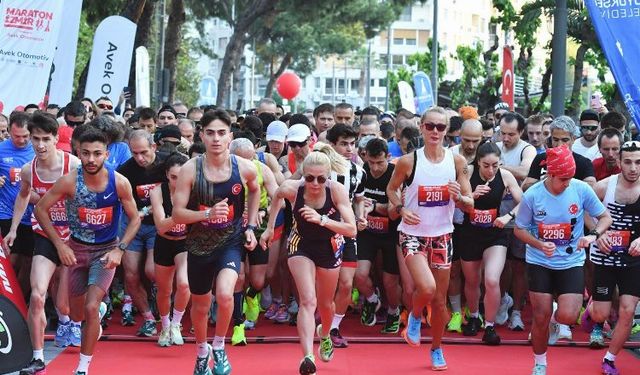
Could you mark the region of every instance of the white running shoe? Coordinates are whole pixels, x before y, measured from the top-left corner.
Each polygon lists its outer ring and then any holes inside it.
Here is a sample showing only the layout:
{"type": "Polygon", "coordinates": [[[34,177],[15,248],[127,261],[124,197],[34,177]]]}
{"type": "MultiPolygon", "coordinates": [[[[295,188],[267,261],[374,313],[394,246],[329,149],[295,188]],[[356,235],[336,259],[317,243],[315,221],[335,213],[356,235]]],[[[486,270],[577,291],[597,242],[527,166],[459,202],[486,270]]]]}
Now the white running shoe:
{"type": "Polygon", "coordinates": [[[524,331],[524,324],[521,317],[521,312],[519,311],[513,311],[509,320],[508,327],[510,330],[515,331],[524,331]]]}
{"type": "Polygon", "coordinates": [[[496,313],[495,323],[499,325],[504,325],[509,318],[508,310],[512,307],[514,302],[512,297],[508,294],[504,294],[506,295],[501,299],[501,303],[498,310],[497,315],[496,313]]]}
{"type": "Polygon", "coordinates": [[[169,326],[168,328],[164,328],[162,329],[158,338],[158,345],[161,347],[169,347],[171,344],[171,332],[169,326]]]}
{"type": "Polygon", "coordinates": [[[571,341],[572,339],[572,334],[571,330],[569,326],[564,324],[558,324],[559,328],[558,329],[558,339],[565,339],[571,341]]]}
{"type": "Polygon", "coordinates": [[[175,345],[179,345],[179,346],[184,344],[184,340],[182,335],[181,332],[181,325],[172,323],[171,322],[170,327],[171,344],[175,345]]]}

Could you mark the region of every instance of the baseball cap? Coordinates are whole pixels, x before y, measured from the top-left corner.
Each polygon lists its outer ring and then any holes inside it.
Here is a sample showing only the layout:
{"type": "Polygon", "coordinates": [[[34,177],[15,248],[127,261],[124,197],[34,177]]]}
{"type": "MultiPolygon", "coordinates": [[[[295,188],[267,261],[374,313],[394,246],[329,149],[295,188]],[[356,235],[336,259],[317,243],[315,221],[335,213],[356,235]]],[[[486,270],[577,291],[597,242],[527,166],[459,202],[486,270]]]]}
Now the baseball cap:
{"type": "Polygon", "coordinates": [[[587,109],[583,111],[582,112],[580,116],[579,121],[580,122],[590,120],[596,121],[599,122],[600,120],[599,116],[597,112],[591,109],[587,109]]]}
{"type": "Polygon", "coordinates": [[[273,121],[268,125],[266,133],[266,140],[269,141],[285,142],[286,136],[287,138],[288,129],[285,123],[281,121],[273,121]]]}
{"type": "Polygon", "coordinates": [[[509,110],[509,105],[505,102],[499,102],[494,106],[494,110],[509,110]]]}
{"type": "Polygon", "coordinates": [[[304,142],[309,138],[311,134],[309,129],[306,125],[302,124],[295,124],[288,129],[287,137],[287,141],[292,142],[304,142]]]}

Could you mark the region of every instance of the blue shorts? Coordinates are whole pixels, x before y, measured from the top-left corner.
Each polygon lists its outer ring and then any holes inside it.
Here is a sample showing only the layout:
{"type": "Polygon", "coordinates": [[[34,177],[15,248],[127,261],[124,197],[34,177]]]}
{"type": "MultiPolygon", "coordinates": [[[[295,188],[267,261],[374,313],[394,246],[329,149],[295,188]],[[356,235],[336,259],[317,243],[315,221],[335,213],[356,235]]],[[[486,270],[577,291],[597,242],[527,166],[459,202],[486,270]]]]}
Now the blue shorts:
{"type": "MultiPolygon", "coordinates": [[[[157,228],[153,225],[145,224],[141,224],[141,225],[133,240],[127,246],[126,250],[134,252],[140,252],[149,250],[153,250],[155,246],[155,241],[157,233],[157,228]]],[[[119,238],[123,237],[128,224],[128,220],[123,218],[121,222],[119,234],[119,238]]]]}
{"type": "Polygon", "coordinates": [[[195,255],[189,252],[187,256],[187,271],[189,286],[191,293],[197,295],[203,295],[208,293],[212,290],[213,280],[221,270],[226,268],[234,270],[237,274],[239,273],[244,251],[244,247],[235,246],[223,249],[219,249],[208,255],[203,256],[195,255]]]}

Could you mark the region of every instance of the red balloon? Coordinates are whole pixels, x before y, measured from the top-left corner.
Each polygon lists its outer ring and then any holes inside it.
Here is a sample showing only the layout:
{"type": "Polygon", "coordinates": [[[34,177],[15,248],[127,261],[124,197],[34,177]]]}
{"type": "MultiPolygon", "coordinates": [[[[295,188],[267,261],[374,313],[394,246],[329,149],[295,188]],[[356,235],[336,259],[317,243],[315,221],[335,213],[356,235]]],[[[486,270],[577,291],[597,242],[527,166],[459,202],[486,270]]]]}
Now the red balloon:
{"type": "Polygon", "coordinates": [[[294,98],[299,94],[301,86],[301,80],[295,73],[291,72],[285,72],[279,76],[276,82],[276,88],[280,96],[286,99],[290,100],[294,98]]]}

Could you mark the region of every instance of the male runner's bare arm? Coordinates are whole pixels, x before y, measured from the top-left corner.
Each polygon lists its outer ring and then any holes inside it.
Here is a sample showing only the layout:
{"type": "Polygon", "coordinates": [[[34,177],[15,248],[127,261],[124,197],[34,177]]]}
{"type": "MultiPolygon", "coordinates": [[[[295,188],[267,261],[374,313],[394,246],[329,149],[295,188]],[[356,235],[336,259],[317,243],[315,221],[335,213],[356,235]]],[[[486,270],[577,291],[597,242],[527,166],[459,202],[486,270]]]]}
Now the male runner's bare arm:
{"type": "Polygon", "coordinates": [[[473,210],[474,204],[470,182],[468,163],[464,157],[460,155],[454,155],[454,158],[456,170],[456,182],[449,182],[449,189],[450,193],[453,193],[453,199],[457,206],[464,211],[469,212],[473,210]]]}
{"type": "Polygon", "coordinates": [[[403,204],[401,194],[401,190],[411,171],[413,164],[413,153],[410,154],[406,155],[399,158],[386,189],[388,200],[389,219],[395,220],[401,216],[401,212],[406,210],[402,208],[399,214],[395,208],[403,204]]]}
{"type": "MultiPolygon", "coordinates": [[[[248,225],[257,226],[257,218],[260,200],[260,187],[257,181],[257,171],[254,163],[243,159],[238,158],[239,164],[238,166],[242,177],[248,190],[247,215],[247,221],[248,225]]],[[[254,231],[249,229],[245,231],[246,242],[244,247],[251,251],[252,251],[257,244],[254,231]]]]}
{"type": "Polygon", "coordinates": [[[32,192],[31,187],[31,163],[27,163],[22,168],[20,173],[21,183],[19,192],[16,198],[13,210],[13,215],[10,229],[3,241],[7,252],[10,252],[10,246],[13,246],[14,241],[17,236],[17,229],[30,201],[32,192]]]}
{"type": "Polygon", "coordinates": [[[532,146],[528,146],[523,149],[521,163],[517,166],[507,166],[503,165],[500,167],[504,168],[512,173],[516,179],[521,180],[525,179],[527,176],[532,163],[537,154],[536,149],[532,146]]]}
{"type": "MultiPolygon", "coordinates": [[[[197,222],[207,220],[206,211],[196,211],[188,209],[187,205],[189,201],[191,191],[195,177],[195,159],[191,159],[181,167],[179,173],[173,198],[173,206],[172,215],[175,222],[179,224],[192,224],[197,222]]],[[[211,216],[209,217],[214,217],[214,211],[212,207],[211,216]]]]}
{"type": "Polygon", "coordinates": [[[276,191],[272,199],[269,211],[269,217],[266,229],[261,236],[260,241],[261,246],[264,250],[270,245],[274,232],[276,218],[278,213],[285,205],[285,199],[292,201],[295,195],[295,191],[302,182],[300,181],[286,180],[276,191]]]}
{"type": "Polygon", "coordinates": [[[273,175],[278,185],[282,183],[285,179],[284,175],[281,171],[278,161],[274,155],[267,153],[264,154],[266,164],[273,175]]]}

